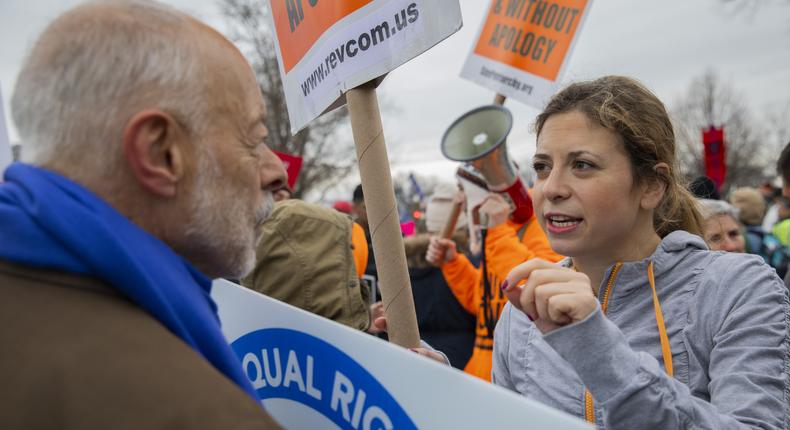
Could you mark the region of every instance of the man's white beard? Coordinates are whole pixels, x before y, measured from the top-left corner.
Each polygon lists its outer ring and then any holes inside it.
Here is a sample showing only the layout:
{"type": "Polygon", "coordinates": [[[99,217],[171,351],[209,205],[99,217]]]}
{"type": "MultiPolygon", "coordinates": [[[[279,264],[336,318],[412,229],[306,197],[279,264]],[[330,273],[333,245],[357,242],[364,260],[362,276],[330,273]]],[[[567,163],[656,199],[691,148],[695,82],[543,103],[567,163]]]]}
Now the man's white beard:
{"type": "Polygon", "coordinates": [[[185,232],[189,244],[199,253],[207,257],[209,263],[220,276],[239,279],[251,271],[255,264],[255,247],[259,238],[260,226],[273,212],[273,200],[271,192],[265,191],[262,205],[253,213],[249,213],[249,206],[242,196],[234,195],[234,191],[223,184],[221,172],[210,154],[202,153],[198,164],[201,174],[192,193],[192,216],[185,227],[185,232]]]}

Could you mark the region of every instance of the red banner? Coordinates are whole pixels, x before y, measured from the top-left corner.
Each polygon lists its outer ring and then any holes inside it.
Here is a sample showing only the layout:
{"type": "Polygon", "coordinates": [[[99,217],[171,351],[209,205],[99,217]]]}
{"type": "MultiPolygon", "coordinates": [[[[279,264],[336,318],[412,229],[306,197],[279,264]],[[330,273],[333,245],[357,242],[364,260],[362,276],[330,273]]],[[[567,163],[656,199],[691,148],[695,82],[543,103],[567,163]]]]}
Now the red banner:
{"type": "Polygon", "coordinates": [[[707,130],[703,130],[704,159],[706,175],[713,180],[719,191],[726,178],[726,147],[724,139],[723,127],[717,128],[710,126],[707,130]]]}
{"type": "Polygon", "coordinates": [[[288,175],[288,186],[293,190],[299,175],[303,162],[303,158],[298,156],[288,154],[277,151],[273,151],[282,161],[284,165],[288,175]]]}

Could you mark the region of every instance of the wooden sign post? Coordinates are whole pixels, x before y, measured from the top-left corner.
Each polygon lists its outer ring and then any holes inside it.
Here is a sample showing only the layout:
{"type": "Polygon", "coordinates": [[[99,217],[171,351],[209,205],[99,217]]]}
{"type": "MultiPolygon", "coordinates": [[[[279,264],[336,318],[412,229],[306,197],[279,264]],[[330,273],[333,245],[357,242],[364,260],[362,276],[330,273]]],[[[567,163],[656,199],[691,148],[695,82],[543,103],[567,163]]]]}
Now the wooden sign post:
{"type": "Polygon", "coordinates": [[[420,341],[414,306],[394,192],[376,92],[375,86],[372,82],[350,90],[346,95],[358,160],[362,186],[376,261],[380,288],[388,321],[388,335],[391,342],[406,347],[419,347],[420,341]]]}
{"type": "Polygon", "coordinates": [[[323,113],[347,103],[349,109],[379,278],[379,284],[387,318],[390,341],[405,347],[419,347],[419,337],[394,192],[374,83],[400,65],[426,51],[459,29],[462,23],[458,0],[348,0],[343,2],[290,0],[285,2],[270,0],[271,20],[292,131],[296,132],[323,113]]]}

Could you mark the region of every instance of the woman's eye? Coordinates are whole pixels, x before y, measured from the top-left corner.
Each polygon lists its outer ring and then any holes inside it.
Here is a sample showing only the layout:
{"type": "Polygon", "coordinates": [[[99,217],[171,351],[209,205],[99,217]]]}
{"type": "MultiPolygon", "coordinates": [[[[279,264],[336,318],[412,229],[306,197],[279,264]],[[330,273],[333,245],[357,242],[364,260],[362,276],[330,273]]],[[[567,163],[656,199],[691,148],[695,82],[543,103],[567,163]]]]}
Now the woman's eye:
{"type": "Polygon", "coordinates": [[[533,169],[537,172],[548,170],[548,166],[547,163],[537,162],[535,163],[533,163],[533,169]]]}
{"type": "Polygon", "coordinates": [[[582,170],[586,170],[591,168],[594,167],[591,163],[581,160],[577,160],[573,162],[573,168],[575,169],[582,170]]]}
{"type": "Polygon", "coordinates": [[[538,178],[543,179],[547,177],[549,175],[550,171],[550,167],[548,163],[542,162],[535,162],[537,163],[533,163],[533,168],[538,178]]]}

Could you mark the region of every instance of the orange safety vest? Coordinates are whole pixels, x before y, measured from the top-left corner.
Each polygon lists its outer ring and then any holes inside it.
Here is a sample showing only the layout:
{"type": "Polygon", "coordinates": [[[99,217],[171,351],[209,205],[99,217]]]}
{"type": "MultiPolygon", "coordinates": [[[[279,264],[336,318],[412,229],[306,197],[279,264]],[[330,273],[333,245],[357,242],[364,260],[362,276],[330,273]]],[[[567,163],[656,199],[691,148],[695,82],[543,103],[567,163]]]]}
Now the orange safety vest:
{"type": "Polygon", "coordinates": [[[485,250],[487,271],[486,278],[483,277],[482,268],[475,268],[464,255],[459,254],[457,258],[441,267],[448,285],[461,305],[469,312],[477,316],[475,345],[470,360],[465,367],[465,372],[490,382],[491,376],[494,328],[507,299],[499,286],[507,275],[515,266],[533,258],[541,258],[554,263],[564,258],[552,250],[546,236],[533,215],[525,224],[516,224],[509,220],[506,224],[490,228],[487,233],[485,250]],[[489,282],[486,290],[485,280],[489,282]]]}

